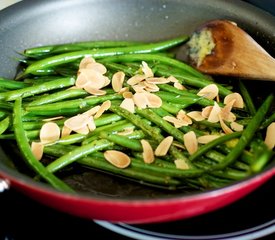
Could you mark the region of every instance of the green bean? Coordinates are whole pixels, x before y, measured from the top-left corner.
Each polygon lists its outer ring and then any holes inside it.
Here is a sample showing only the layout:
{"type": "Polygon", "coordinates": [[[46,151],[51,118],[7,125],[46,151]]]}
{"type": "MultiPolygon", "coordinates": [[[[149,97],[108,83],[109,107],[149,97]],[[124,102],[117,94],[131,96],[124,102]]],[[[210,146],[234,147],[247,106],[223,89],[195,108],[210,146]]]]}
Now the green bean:
{"type": "Polygon", "coordinates": [[[75,78],[61,78],[59,79],[44,83],[34,86],[26,87],[24,88],[3,93],[0,93],[0,100],[11,101],[12,101],[19,97],[25,98],[33,95],[42,93],[50,91],[56,89],[64,88],[69,86],[73,86],[75,82],[75,78]]]}
{"type": "Polygon", "coordinates": [[[26,83],[13,80],[0,77],[0,88],[3,88],[9,90],[14,90],[23,88],[28,86],[28,84],[26,83]]]}
{"type": "Polygon", "coordinates": [[[0,126],[0,135],[5,132],[8,128],[10,124],[10,116],[7,116],[7,117],[2,120],[1,119],[0,126]]]}
{"type": "Polygon", "coordinates": [[[76,51],[87,49],[107,48],[131,46],[139,45],[142,43],[123,41],[88,41],[86,42],[69,43],[65,44],[52,45],[37,47],[29,48],[24,51],[24,55],[25,55],[29,57],[42,57],[52,54],[60,54],[60,53],[76,51]]]}
{"type": "Polygon", "coordinates": [[[84,111],[97,104],[103,103],[104,101],[111,100],[120,99],[124,98],[121,95],[117,94],[110,94],[108,95],[100,96],[81,99],[70,100],[48,104],[41,105],[37,106],[26,106],[26,111],[30,112],[32,115],[49,116],[57,116],[65,114],[69,114],[72,115],[83,112],[84,111]]]}
{"type": "Polygon", "coordinates": [[[32,169],[42,177],[48,182],[55,188],[61,191],[70,192],[74,192],[69,186],[52,174],[43,166],[41,162],[37,161],[32,152],[30,146],[28,142],[28,139],[23,128],[21,116],[22,116],[22,110],[21,106],[22,104],[22,100],[23,99],[19,98],[15,100],[13,116],[13,123],[15,127],[15,131],[14,131],[18,146],[19,149],[24,159],[32,169]]]}
{"type": "Polygon", "coordinates": [[[114,145],[113,143],[104,139],[100,139],[102,140],[97,140],[92,142],[92,143],[78,147],[55,160],[46,167],[46,169],[50,172],[54,172],[59,170],[70,164],[83,157],[84,157],[93,152],[106,149],[114,145]]]}
{"type": "Polygon", "coordinates": [[[239,86],[240,92],[245,102],[246,107],[247,107],[249,112],[250,112],[251,115],[255,115],[256,113],[256,109],[252,99],[245,85],[242,81],[239,81],[239,86]]]}
{"type": "Polygon", "coordinates": [[[67,89],[63,91],[58,91],[58,92],[39,97],[39,98],[29,103],[28,106],[34,106],[52,103],[54,102],[58,102],[63,100],[76,98],[79,97],[84,97],[88,96],[88,94],[85,90],[81,89],[67,89]]]}
{"type": "Polygon", "coordinates": [[[98,49],[92,50],[85,50],[66,53],[46,58],[35,62],[27,67],[24,73],[25,74],[33,73],[37,71],[37,70],[41,70],[56,66],[63,64],[72,62],[88,56],[95,58],[101,58],[105,57],[110,56],[120,55],[128,53],[132,54],[135,53],[147,53],[159,51],[167,49],[178,45],[186,41],[188,37],[185,36],[174,39],[156,43],[151,43],[142,45],[125,47],[115,48],[98,49]]]}
{"type": "Polygon", "coordinates": [[[220,163],[216,165],[212,168],[212,170],[216,170],[223,169],[228,166],[235,162],[237,159],[242,153],[244,149],[251,140],[257,130],[260,126],[268,111],[273,100],[273,95],[269,95],[264,102],[257,111],[255,115],[244,130],[236,145],[232,151],[226,156],[222,163],[220,163]]]}

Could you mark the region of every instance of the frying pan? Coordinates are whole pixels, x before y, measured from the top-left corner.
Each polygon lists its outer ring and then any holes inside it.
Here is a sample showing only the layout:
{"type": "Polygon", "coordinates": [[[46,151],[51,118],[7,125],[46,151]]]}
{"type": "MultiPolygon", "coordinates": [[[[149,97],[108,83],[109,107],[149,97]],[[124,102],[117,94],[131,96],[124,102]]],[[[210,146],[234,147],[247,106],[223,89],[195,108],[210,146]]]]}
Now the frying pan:
{"type": "MultiPolygon", "coordinates": [[[[184,0],[61,0],[24,0],[0,12],[0,76],[11,78],[15,76],[17,63],[14,59],[17,52],[29,47],[52,44],[92,40],[118,40],[157,41],[175,37],[184,34],[191,34],[195,28],[206,21],[214,19],[228,19],[236,22],[250,34],[271,54],[275,54],[275,18],[269,14],[241,1],[211,0],[206,1],[202,0],[190,1],[184,0]]],[[[81,169],[72,175],[66,176],[62,179],[81,192],[75,195],[58,192],[43,183],[33,181],[26,173],[27,171],[22,165],[14,147],[1,142],[0,151],[0,176],[13,188],[48,206],[80,217],[118,222],[135,223],[161,222],[182,219],[206,213],[222,207],[239,199],[252,191],[275,175],[275,166],[274,161],[261,173],[236,183],[219,189],[200,192],[185,193],[180,191],[172,192],[155,189],[111,176],[104,173],[81,169]]],[[[266,95],[266,91],[274,91],[274,84],[270,83],[260,84],[254,81],[251,85],[251,89],[258,89],[254,96],[266,95]]]]}

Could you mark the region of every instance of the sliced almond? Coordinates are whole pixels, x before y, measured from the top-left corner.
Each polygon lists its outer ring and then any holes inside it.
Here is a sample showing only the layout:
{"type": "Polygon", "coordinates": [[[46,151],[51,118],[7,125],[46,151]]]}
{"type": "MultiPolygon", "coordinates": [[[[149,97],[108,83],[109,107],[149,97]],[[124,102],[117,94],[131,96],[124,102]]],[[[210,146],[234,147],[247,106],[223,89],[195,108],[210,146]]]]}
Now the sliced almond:
{"type": "Polygon", "coordinates": [[[144,74],[146,78],[153,77],[154,75],[152,70],[145,61],[142,61],[142,71],[144,74]]]}
{"type": "Polygon", "coordinates": [[[89,93],[96,96],[102,96],[106,94],[106,91],[104,90],[93,88],[91,84],[87,84],[89,85],[84,86],[84,90],[89,93]]]}
{"type": "Polygon", "coordinates": [[[208,85],[199,91],[197,94],[199,96],[205,97],[205,98],[213,100],[214,98],[218,96],[219,90],[216,84],[210,84],[208,85]]]}
{"type": "Polygon", "coordinates": [[[58,125],[56,123],[52,122],[48,122],[44,124],[43,125],[40,131],[40,140],[42,144],[45,144],[53,142],[59,139],[60,137],[60,129],[58,125]]]}
{"type": "Polygon", "coordinates": [[[265,142],[268,147],[268,148],[272,150],[274,148],[275,144],[275,122],[272,122],[267,128],[265,140],[265,142]]]}
{"type": "Polygon", "coordinates": [[[147,92],[145,90],[146,86],[144,84],[138,83],[140,84],[133,85],[132,87],[136,93],[140,93],[147,92]]]}
{"type": "Polygon", "coordinates": [[[158,92],[159,91],[159,87],[155,84],[153,83],[149,83],[146,81],[144,82],[145,86],[145,90],[149,92],[158,92]]]}
{"type": "Polygon", "coordinates": [[[213,108],[213,106],[208,106],[202,109],[202,117],[207,118],[208,118],[213,108]]]}
{"type": "Polygon", "coordinates": [[[76,130],[81,129],[85,127],[86,127],[87,123],[88,125],[89,120],[89,116],[85,114],[80,114],[75,116],[74,116],[68,119],[64,122],[64,126],[65,126],[73,131],[78,131],[76,130]]]}
{"type": "Polygon", "coordinates": [[[105,86],[106,77],[101,74],[98,72],[94,70],[90,69],[82,69],[80,75],[78,76],[84,75],[88,80],[91,87],[96,89],[100,89],[105,86]]]}
{"type": "Polygon", "coordinates": [[[186,89],[181,83],[177,82],[175,82],[174,85],[175,88],[181,90],[186,90],[186,89]]]}
{"type": "Polygon", "coordinates": [[[88,126],[89,131],[94,131],[96,128],[95,122],[93,116],[91,116],[90,115],[89,120],[87,124],[87,128],[88,126]]]}
{"type": "Polygon", "coordinates": [[[107,71],[106,67],[102,64],[97,62],[90,62],[92,63],[88,63],[86,66],[86,69],[91,69],[100,73],[101,74],[105,74],[107,71]]]}
{"type": "Polygon", "coordinates": [[[120,107],[125,109],[132,113],[136,112],[135,111],[135,104],[133,99],[131,98],[125,98],[120,105],[120,107]]]}
{"type": "Polygon", "coordinates": [[[222,119],[228,122],[232,122],[236,120],[236,116],[231,112],[233,106],[236,100],[237,99],[233,99],[227,103],[221,110],[221,115],[222,119]]]}
{"type": "Polygon", "coordinates": [[[123,94],[125,92],[129,92],[129,87],[124,87],[117,93],[119,94],[123,94]]]}
{"type": "Polygon", "coordinates": [[[90,84],[89,80],[86,74],[82,73],[80,73],[77,77],[76,81],[75,82],[75,86],[78,88],[84,88],[85,86],[90,84]]]}
{"type": "Polygon", "coordinates": [[[112,88],[113,88],[115,92],[120,92],[123,86],[123,84],[125,77],[125,73],[121,71],[117,72],[112,76],[112,88]]]}
{"type": "Polygon", "coordinates": [[[221,127],[226,135],[227,134],[233,133],[233,130],[232,132],[231,128],[228,127],[223,120],[220,113],[219,115],[218,113],[219,120],[221,127]]]}
{"type": "Polygon", "coordinates": [[[128,167],[130,165],[131,161],[130,157],[124,153],[119,151],[113,150],[108,150],[104,152],[104,158],[110,163],[118,168],[123,168],[121,169],[128,167]]]}
{"type": "Polygon", "coordinates": [[[130,127],[126,128],[122,131],[118,132],[117,135],[120,135],[125,136],[130,134],[134,132],[134,127],[130,127]]]}
{"type": "Polygon", "coordinates": [[[173,142],[173,137],[171,136],[167,136],[169,137],[164,138],[160,143],[155,150],[155,155],[158,156],[165,156],[167,153],[169,149],[173,142]]]}
{"type": "Polygon", "coordinates": [[[148,77],[150,78],[146,78],[146,82],[154,84],[163,84],[168,83],[171,81],[166,78],[162,77],[148,77]]]}
{"type": "Polygon", "coordinates": [[[205,117],[202,116],[202,112],[198,111],[192,111],[188,113],[187,112],[187,116],[188,116],[196,121],[201,121],[205,120],[205,117]]]}
{"type": "Polygon", "coordinates": [[[127,84],[132,85],[130,86],[135,85],[139,83],[145,79],[146,77],[143,75],[136,75],[128,79],[127,84]]]}
{"type": "Polygon", "coordinates": [[[197,151],[198,147],[198,142],[195,134],[194,131],[189,131],[188,133],[184,134],[183,138],[184,142],[184,144],[189,154],[191,155],[197,151]]]}
{"type": "Polygon", "coordinates": [[[101,107],[102,106],[98,105],[94,107],[93,107],[87,111],[81,114],[84,115],[85,115],[89,117],[94,115],[98,112],[101,107]]]}
{"type": "Polygon", "coordinates": [[[87,65],[93,63],[95,63],[95,60],[91,57],[86,57],[82,59],[79,65],[79,69],[83,69],[87,68],[87,65]]]}
{"type": "Polygon", "coordinates": [[[187,115],[185,112],[186,111],[180,110],[177,114],[177,119],[178,119],[185,123],[187,125],[185,126],[192,124],[192,119],[188,116],[187,115]]]}
{"type": "Polygon", "coordinates": [[[43,121],[46,122],[58,120],[65,118],[62,116],[58,116],[54,117],[41,120],[43,121]]]}
{"type": "Polygon", "coordinates": [[[220,106],[215,102],[214,101],[214,105],[211,111],[209,116],[208,117],[208,121],[212,123],[220,122],[219,121],[219,117],[221,110],[220,106]]]}
{"type": "Polygon", "coordinates": [[[172,116],[164,116],[163,119],[171,123],[177,128],[179,128],[183,126],[187,126],[187,124],[181,120],[178,119],[172,116]]]}
{"type": "Polygon", "coordinates": [[[147,96],[145,92],[143,93],[136,93],[133,95],[133,99],[136,106],[140,109],[144,109],[146,108],[148,103],[147,100],[147,96]]]}
{"type": "Polygon", "coordinates": [[[69,136],[71,134],[72,130],[64,125],[62,128],[61,134],[61,138],[69,136]]]}
{"type": "Polygon", "coordinates": [[[243,131],[244,127],[244,126],[236,122],[231,122],[230,126],[231,128],[232,129],[237,132],[243,131]]]}
{"type": "Polygon", "coordinates": [[[152,93],[145,93],[145,95],[147,99],[147,104],[149,108],[157,108],[161,107],[162,103],[162,99],[158,96],[152,93]]]}
{"type": "Polygon", "coordinates": [[[44,145],[40,142],[32,142],[31,146],[31,150],[34,156],[37,160],[41,160],[43,155],[44,145]]]}
{"type": "Polygon", "coordinates": [[[141,141],[142,149],[143,147],[143,152],[142,154],[144,162],[149,164],[153,162],[154,160],[154,153],[152,148],[150,144],[147,140],[142,139],[141,141]]]}
{"type": "Polygon", "coordinates": [[[124,98],[133,98],[133,93],[128,91],[126,92],[125,92],[122,94],[124,98]]]}
{"type": "Polygon", "coordinates": [[[197,138],[198,143],[202,144],[206,144],[220,137],[222,135],[204,135],[197,138]]]}
{"type": "Polygon", "coordinates": [[[74,130],[75,132],[80,134],[87,135],[89,133],[89,129],[88,125],[84,126],[84,127],[74,130]]]}
{"type": "Polygon", "coordinates": [[[173,76],[170,76],[166,79],[170,81],[168,82],[172,82],[175,83],[180,81],[173,76]]]}
{"type": "Polygon", "coordinates": [[[108,101],[103,102],[101,106],[100,107],[100,108],[94,116],[94,119],[97,119],[98,118],[106,111],[111,107],[111,102],[110,100],[106,100],[108,101]]]}
{"type": "Polygon", "coordinates": [[[175,164],[177,169],[180,169],[185,170],[189,169],[189,167],[187,163],[182,159],[178,159],[174,161],[175,164]]]}
{"type": "Polygon", "coordinates": [[[242,96],[238,93],[234,93],[227,95],[224,99],[224,104],[228,104],[230,101],[235,100],[234,105],[233,103],[233,107],[239,108],[243,108],[244,106],[244,102],[242,96]]]}

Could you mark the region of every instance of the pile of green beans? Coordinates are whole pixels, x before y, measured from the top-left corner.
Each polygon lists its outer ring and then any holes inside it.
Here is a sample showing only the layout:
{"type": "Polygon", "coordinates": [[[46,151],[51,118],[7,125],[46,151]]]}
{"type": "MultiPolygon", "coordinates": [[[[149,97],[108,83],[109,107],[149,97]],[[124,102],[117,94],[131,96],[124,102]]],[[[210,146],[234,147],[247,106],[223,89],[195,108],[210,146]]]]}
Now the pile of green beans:
{"type": "Polygon", "coordinates": [[[142,184],[173,190],[183,188],[201,190],[221,187],[248,177],[263,170],[269,162],[274,161],[274,150],[268,149],[264,142],[266,127],[275,120],[275,115],[270,113],[271,106],[274,100],[273,94],[268,96],[260,107],[256,108],[246,86],[241,82],[237,85],[221,84],[216,80],[206,76],[187,64],[176,59],[173,54],[175,47],[184,44],[188,41],[188,35],[155,43],[145,43],[118,41],[100,41],[44,46],[27,49],[21,54],[25,57],[20,62],[21,71],[13,80],[0,77],[0,141],[15,141],[25,162],[34,173],[34,179],[48,182],[53,187],[61,191],[72,192],[76,191],[58,177],[64,169],[82,166],[92,170],[98,170],[124,177],[142,184]],[[143,60],[147,63],[156,77],[165,77],[174,76],[186,89],[181,91],[169,83],[159,85],[159,91],[153,93],[162,99],[162,106],[158,108],[135,109],[135,114],[119,106],[123,99],[122,94],[115,93],[110,85],[105,87],[106,94],[102,96],[92,97],[83,89],[70,88],[75,85],[79,64],[84,57],[92,57],[107,68],[106,76],[110,78],[118,71],[123,71],[127,77],[123,87],[127,87],[127,79],[141,72],[140,65],[143,60]],[[219,123],[211,123],[206,120],[202,121],[194,121],[190,125],[177,128],[172,124],[164,120],[165,116],[176,116],[179,111],[198,111],[205,107],[214,105],[214,101],[197,95],[200,89],[212,83],[216,84],[219,90],[219,97],[223,98],[233,92],[241,92],[245,101],[245,108],[241,111],[233,108],[232,112],[238,117],[236,121],[244,125],[243,131],[226,134],[204,145],[199,144],[198,150],[190,155],[184,145],[183,135],[193,130],[197,137],[205,135],[221,133],[222,129],[219,123]],[[99,118],[95,120],[96,129],[85,135],[73,132],[69,135],[61,138],[44,146],[44,157],[40,162],[35,158],[30,146],[32,142],[39,142],[39,135],[44,119],[53,118],[52,122],[57,123],[61,130],[66,119],[89,110],[93,107],[101,104],[107,100],[111,101],[111,107],[99,118]],[[166,156],[156,156],[154,162],[149,164],[144,162],[143,155],[142,139],[148,140],[154,150],[166,136],[173,136],[173,142],[166,156]],[[123,169],[118,168],[105,160],[104,155],[105,150],[117,150],[127,153],[131,160],[130,165],[123,169]],[[174,163],[175,159],[182,159],[187,165],[188,169],[178,169],[174,163]],[[133,132],[127,135],[117,134],[128,128],[134,128],[133,132]],[[62,119],[53,119],[62,115],[62,119]]]}

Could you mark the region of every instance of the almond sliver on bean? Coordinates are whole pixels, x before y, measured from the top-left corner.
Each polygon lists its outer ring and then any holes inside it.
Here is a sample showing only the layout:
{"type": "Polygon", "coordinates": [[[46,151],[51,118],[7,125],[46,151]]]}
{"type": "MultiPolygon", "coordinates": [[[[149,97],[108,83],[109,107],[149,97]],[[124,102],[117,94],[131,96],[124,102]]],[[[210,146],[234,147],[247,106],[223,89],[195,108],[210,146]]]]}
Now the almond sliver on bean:
{"type": "Polygon", "coordinates": [[[40,142],[32,142],[31,146],[31,150],[34,156],[37,160],[41,160],[43,155],[44,145],[40,142]]]}
{"type": "Polygon", "coordinates": [[[177,115],[177,119],[181,120],[183,122],[187,125],[193,124],[192,123],[192,119],[188,116],[187,115],[185,112],[186,111],[180,110],[177,115]]]}
{"type": "Polygon", "coordinates": [[[180,169],[185,170],[189,169],[189,167],[187,163],[182,159],[178,159],[174,161],[175,164],[177,169],[180,169]]]}
{"type": "Polygon", "coordinates": [[[169,137],[164,138],[161,142],[157,147],[155,150],[155,155],[158,156],[165,156],[167,153],[169,149],[173,142],[173,137],[171,136],[167,136],[169,137]]]}
{"type": "Polygon", "coordinates": [[[214,101],[214,105],[211,111],[209,116],[208,117],[208,121],[214,123],[219,122],[219,115],[221,111],[221,109],[219,105],[215,102],[214,101]]]}
{"type": "Polygon", "coordinates": [[[100,108],[96,114],[94,115],[94,119],[97,119],[98,118],[106,111],[111,107],[111,102],[112,101],[108,100],[104,102],[103,102],[101,106],[100,107],[100,108]]]}
{"type": "Polygon", "coordinates": [[[147,97],[145,92],[143,93],[136,93],[133,95],[133,99],[136,106],[141,109],[145,109],[146,108],[148,103],[147,100],[148,102],[147,97]]]}
{"type": "Polygon", "coordinates": [[[79,69],[83,69],[87,68],[87,65],[91,63],[95,63],[95,60],[91,57],[84,57],[81,61],[79,65],[79,69]]]}
{"type": "Polygon", "coordinates": [[[120,105],[120,107],[125,109],[132,113],[136,112],[135,111],[135,104],[133,99],[131,98],[125,98],[120,105]]]}
{"type": "Polygon", "coordinates": [[[118,135],[126,136],[134,132],[134,127],[127,127],[129,128],[125,128],[123,131],[117,132],[117,136],[118,135]]]}
{"type": "Polygon", "coordinates": [[[113,73],[112,80],[112,87],[115,92],[120,92],[123,86],[123,84],[125,77],[125,73],[121,71],[116,72],[114,75],[113,73]]]}
{"type": "Polygon", "coordinates": [[[194,131],[191,131],[183,135],[184,144],[189,154],[191,155],[197,151],[198,147],[198,142],[195,134],[194,131]]]}
{"type": "Polygon", "coordinates": [[[234,99],[235,101],[233,105],[233,107],[239,108],[243,108],[244,106],[244,102],[242,96],[238,93],[233,93],[228,95],[224,98],[224,102],[225,106],[227,104],[234,99]]]}
{"type": "Polygon", "coordinates": [[[142,71],[144,74],[146,78],[153,77],[154,75],[152,70],[145,61],[142,61],[142,71]]]}
{"type": "Polygon", "coordinates": [[[202,121],[206,119],[204,118],[206,117],[202,116],[202,112],[198,111],[192,111],[188,113],[187,112],[187,116],[188,116],[196,121],[202,121]]]}
{"type": "Polygon", "coordinates": [[[236,122],[231,122],[230,126],[231,128],[232,129],[237,132],[243,131],[244,127],[244,126],[236,122]]]}
{"type": "Polygon", "coordinates": [[[173,86],[177,89],[182,90],[186,90],[186,89],[181,83],[177,82],[175,82],[173,86]]]}
{"type": "Polygon", "coordinates": [[[91,62],[86,65],[86,69],[91,69],[103,75],[103,73],[104,75],[107,71],[106,67],[102,64],[97,62],[91,62]]]}
{"type": "Polygon", "coordinates": [[[84,127],[88,124],[89,118],[89,116],[85,114],[80,114],[75,116],[74,116],[68,119],[64,122],[64,126],[65,126],[73,131],[75,131],[84,127]]]}
{"type": "Polygon", "coordinates": [[[198,143],[202,144],[206,144],[220,137],[222,135],[204,135],[197,138],[198,143]]]}
{"type": "Polygon", "coordinates": [[[145,79],[146,77],[143,75],[136,75],[128,79],[127,84],[132,85],[130,86],[135,85],[139,83],[145,79]]]}
{"type": "Polygon", "coordinates": [[[128,167],[130,165],[131,161],[130,157],[124,153],[119,151],[113,150],[108,150],[104,152],[104,158],[110,163],[118,168],[123,168],[121,169],[128,167]]]}
{"type": "Polygon", "coordinates": [[[106,77],[101,74],[98,72],[94,70],[90,69],[82,69],[80,75],[85,75],[85,76],[88,80],[92,87],[93,88],[97,89],[101,89],[105,85],[106,77]]]}
{"type": "Polygon", "coordinates": [[[84,86],[84,90],[89,93],[96,96],[102,96],[106,94],[106,91],[104,90],[93,88],[91,84],[86,85],[84,86]]]}
{"type": "Polygon", "coordinates": [[[210,84],[208,85],[202,89],[196,94],[199,96],[201,96],[206,98],[212,100],[216,97],[218,96],[219,90],[216,84],[210,84]]]}
{"type": "Polygon", "coordinates": [[[265,140],[265,144],[269,147],[268,148],[272,150],[274,148],[275,144],[275,122],[272,122],[267,128],[265,140]]]}
{"type": "Polygon", "coordinates": [[[153,108],[157,108],[161,107],[162,103],[162,99],[158,96],[152,93],[144,93],[147,99],[147,103],[148,107],[153,108]]]}
{"type": "Polygon", "coordinates": [[[153,84],[163,84],[171,82],[166,78],[162,77],[148,77],[150,78],[146,78],[146,82],[153,84]]]}
{"type": "Polygon", "coordinates": [[[52,122],[48,122],[44,124],[43,125],[40,131],[40,142],[43,144],[45,144],[56,141],[57,140],[60,138],[60,129],[58,125],[56,123],[52,122]]]}
{"type": "Polygon", "coordinates": [[[233,130],[232,132],[231,128],[228,127],[223,120],[220,114],[218,114],[219,120],[221,127],[226,135],[227,134],[233,133],[233,130]]]}
{"type": "Polygon", "coordinates": [[[68,136],[69,136],[72,131],[72,130],[64,125],[62,128],[61,134],[61,138],[68,136]]]}
{"type": "Polygon", "coordinates": [[[152,148],[150,144],[147,140],[142,139],[141,141],[142,149],[143,147],[143,152],[142,154],[144,162],[149,164],[153,162],[154,162],[154,153],[152,148]]]}

